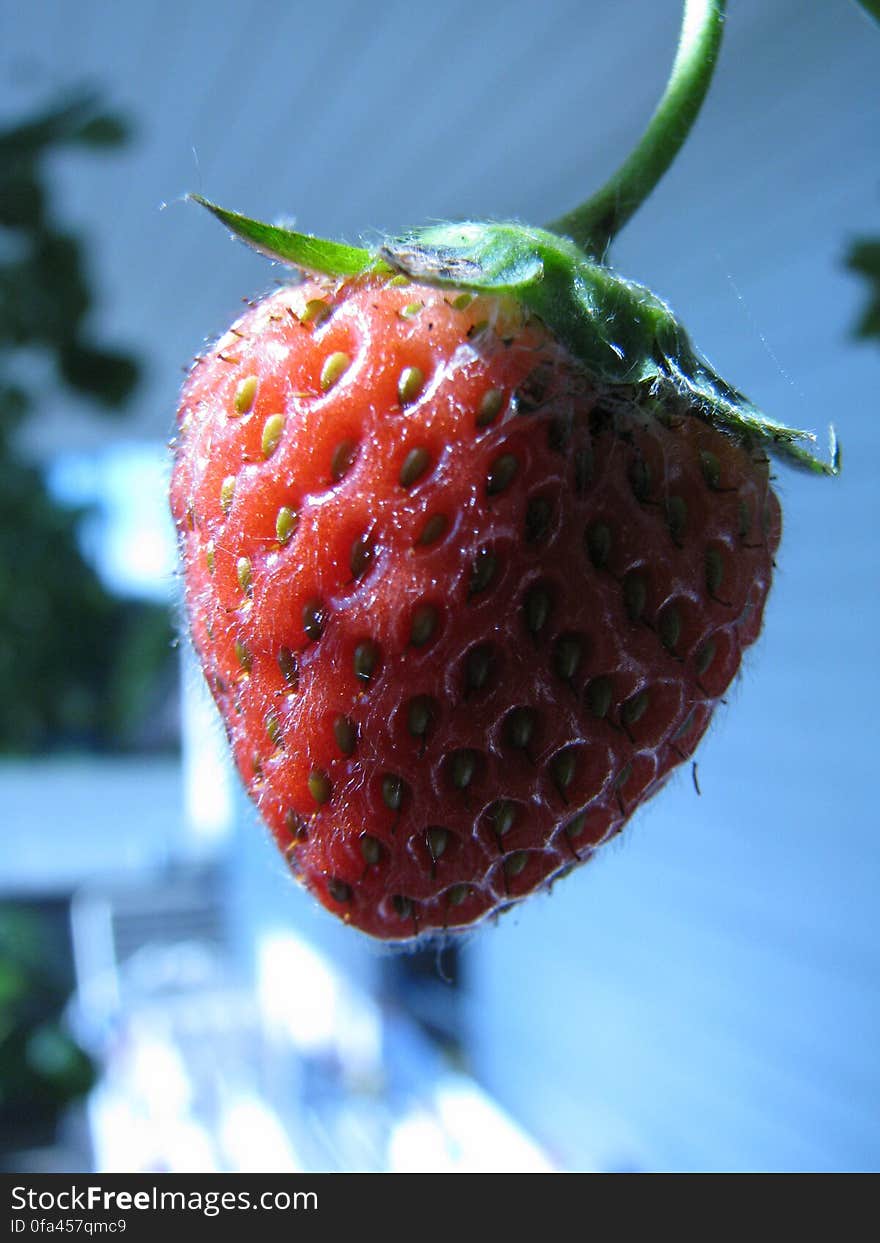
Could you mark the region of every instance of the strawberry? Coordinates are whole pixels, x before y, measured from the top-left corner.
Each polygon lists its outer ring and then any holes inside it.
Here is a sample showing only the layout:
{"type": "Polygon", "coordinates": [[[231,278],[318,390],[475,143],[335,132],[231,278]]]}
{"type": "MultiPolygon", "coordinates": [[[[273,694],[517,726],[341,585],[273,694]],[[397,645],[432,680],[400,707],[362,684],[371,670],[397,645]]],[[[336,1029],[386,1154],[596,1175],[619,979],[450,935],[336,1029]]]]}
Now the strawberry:
{"type": "Polygon", "coordinates": [[[802,445],[802,435],[767,419],[709,369],[667,306],[566,238],[546,230],[471,222],[423,229],[369,252],[274,228],[205,203],[237,235],[310,273],[253,305],[192,369],[180,403],[171,496],[180,542],[191,634],[246,787],[295,874],[332,913],[375,937],[394,942],[473,925],[590,858],[694,751],[760,628],[781,530],[780,506],[769,482],[769,452],[830,474],[802,445]]]}

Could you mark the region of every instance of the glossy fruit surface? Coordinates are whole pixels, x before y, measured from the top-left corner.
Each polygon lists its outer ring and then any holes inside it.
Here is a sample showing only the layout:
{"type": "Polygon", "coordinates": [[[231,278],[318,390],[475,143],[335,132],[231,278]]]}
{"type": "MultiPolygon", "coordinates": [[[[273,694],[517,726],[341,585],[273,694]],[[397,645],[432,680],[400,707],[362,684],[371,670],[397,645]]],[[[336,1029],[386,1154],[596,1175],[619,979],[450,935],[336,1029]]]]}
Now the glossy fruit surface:
{"type": "Polygon", "coordinates": [[[661,402],[648,386],[599,383],[520,302],[369,273],[349,281],[315,280],[280,290],[247,312],[194,369],[183,393],[172,489],[193,639],[229,735],[242,778],[296,874],[332,912],[378,938],[396,940],[467,926],[531,892],[592,853],[690,756],[759,628],[780,533],[780,509],[769,485],[767,456],[714,428],[688,398],[668,393],[661,402]]]}

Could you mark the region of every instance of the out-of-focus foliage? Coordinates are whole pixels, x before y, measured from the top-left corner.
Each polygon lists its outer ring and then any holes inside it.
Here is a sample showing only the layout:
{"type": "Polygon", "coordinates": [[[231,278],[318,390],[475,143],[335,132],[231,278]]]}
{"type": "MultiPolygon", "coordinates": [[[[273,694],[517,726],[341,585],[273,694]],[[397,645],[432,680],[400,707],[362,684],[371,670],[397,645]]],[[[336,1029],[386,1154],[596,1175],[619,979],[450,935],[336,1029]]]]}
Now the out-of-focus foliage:
{"type": "Polygon", "coordinates": [[[47,930],[32,913],[9,904],[0,904],[0,1148],[39,1122],[51,1122],[65,1106],[85,1094],[96,1079],[93,1062],[69,1034],[62,1020],[69,990],[52,966],[52,948],[47,930]]]}
{"type": "Polygon", "coordinates": [[[858,0],[868,15],[872,17],[880,23],[880,0],[858,0]]]}
{"type": "MultiPolygon", "coordinates": [[[[0,225],[7,231],[0,268],[0,350],[37,346],[49,352],[63,382],[109,407],[118,407],[128,398],[137,380],[138,366],[131,355],[104,348],[89,337],[87,318],[93,302],[81,239],[65,231],[54,216],[45,168],[46,157],[63,147],[113,148],[127,141],[127,129],[121,120],[100,110],[97,99],[89,94],[61,104],[22,124],[0,131],[0,225]]],[[[12,414],[21,418],[29,403],[19,389],[12,414]]],[[[4,420],[7,395],[4,390],[4,420]]]]}
{"type": "Polygon", "coordinates": [[[855,335],[862,339],[875,338],[880,339],[880,237],[859,239],[851,247],[846,260],[847,267],[868,281],[868,299],[861,316],[855,328],[855,335]]]}
{"type": "Polygon", "coordinates": [[[90,333],[89,314],[94,302],[84,243],[60,223],[52,199],[46,161],[62,148],[78,148],[92,152],[117,148],[129,138],[125,123],[102,109],[94,95],[79,95],[0,132],[0,688],[0,750],[33,751],[71,743],[102,747],[125,745],[135,728],[162,668],[168,664],[172,630],[167,610],[150,605],[120,601],[108,593],[80,550],[78,533],[84,512],[59,505],[48,493],[41,469],[21,457],[16,438],[22,426],[73,391],[107,412],[122,410],[137,383],[139,368],[133,355],[108,348],[90,333]],[[41,382],[38,358],[51,363],[57,382],[41,382]]]}

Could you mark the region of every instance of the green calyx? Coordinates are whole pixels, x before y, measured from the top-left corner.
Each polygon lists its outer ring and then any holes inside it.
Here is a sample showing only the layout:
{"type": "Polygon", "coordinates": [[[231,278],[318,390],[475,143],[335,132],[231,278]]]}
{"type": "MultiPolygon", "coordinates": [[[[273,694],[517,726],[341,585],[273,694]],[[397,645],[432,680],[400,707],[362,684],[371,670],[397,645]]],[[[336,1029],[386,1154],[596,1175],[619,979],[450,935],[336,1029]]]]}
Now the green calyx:
{"type": "MultiPolygon", "coordinates": [[[[813,435],[766,418],[748,399],[721,379],[694,348],[684,328],[668,306],[645,287],[621,277],[605,262],[610,243],[668,170],[698,115],[717,61],[724,22],[725,0],[685,0],[679,45],[667,86],[638,144],[600,190],[548,228],[533,228],[510,223],[466,222],[425,227],[384,243],[374,252],[260,223],[192,195],[242,239],[266,255],[313,273],[346,280],[366,273],[405,276],[435,287],[514,297],[540,319],[602,386],[637,386],[662,399],[672,393],[685,398],[701,417],[752,447],[760,447],[804,469],[829,476],[839,473],[840,459],[833,428],[828,462],[812,453],[813,435]]],[[[874,0],[861,0],[872,9],[874,0]]]]}
{"type": "Polygon", "coordinates": [[[618,275],[610,267],[586,255],[573,241],[544,229],[504,223],[468,222],[430,226],[385,242],[374,252],[264,224],[192,195],[237,236],[264,254],[310,272],[342,279],[368,274],[403,275],[427,285],[486,294],[512,296],[542,320],[600,385],[640,386],[661,396],[671,391],[689,399],[703,418],[746,443],[761,447],[797,466],[819,474],[834,475],[839,471],[839,453],[832,429],[830,458],[827,463],[811,452],[814,436],[769,419],[714,372],[692,345],[687,333],[670,308],[647,288],[618,275]]]}
{"type": "Polygon", "coordinates": [[[389,267],[428,284],[513,296],[540,318],[601,384],[646,386],[661,395],[670,389],[691,399],[704,418],[747,443],[761,446],[796,465],[821,474],[838,474],[839,452],[832,428],[830,462],[821,461],[807,447],[816,440],[811,433],[787,427],[763,415],[748,399],[721,379],[693,347],[687,333],[668,305],[645,287],[620,276],[608,266],[588,257],[570,240],[543,229],[507,224],[467,222],[427,227],[381,247],[377,257],[389,267]]]}

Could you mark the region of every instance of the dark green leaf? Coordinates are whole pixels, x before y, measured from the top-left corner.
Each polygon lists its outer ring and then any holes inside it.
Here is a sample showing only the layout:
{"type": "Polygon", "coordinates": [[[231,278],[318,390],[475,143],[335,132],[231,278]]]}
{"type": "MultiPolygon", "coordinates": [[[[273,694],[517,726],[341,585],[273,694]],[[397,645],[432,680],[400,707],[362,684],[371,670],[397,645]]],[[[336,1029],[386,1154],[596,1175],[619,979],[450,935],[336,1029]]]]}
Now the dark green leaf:
{"type": "Polygon", "coordinates": [[[880,0],[857,0],[869,16],[873,17],[876,22],[880,23],[880,0]]]}
{"type": "Polygon", "coordinates": [[[860,318],[855,327],[854,335],[860,339],[880,338],[880,238],[864,238],[856,241],[852,246],[846,259],[846,265],[849,270],[865,278],[867,286],[867,301],[860,318]]]}
{"type": "Polygon", "coordinates": [[[0,162],[5,162],[14,157],[33,157],[46,149],[72,142],[95,146],[119,145],[127,139],[129,132],[126,122],[118,116],[99,109],[99,95],[90,91],[82,91],[58,102],[28,121],[0,131],[0,162]]]}
{"type": "Polygon", "coordinates": [[[84,554],[81,539],[88,512],[55,502],[41,471],[21,459],[16,447],[23,422],[41,417],[47,398],[36,379],[23,387],[18,375],[41,376],[40,369],[18,366],[20,356],[29,364],[34,353],[43,354],[65,386],[92,399],[93,408],[121,407],[132,391],[140,369],[133,355],[109,348],[89,330],[94,293],[84,240],[56,223],[62,216],[53,200],[45,158],[61,145],[112,146],[124,140],[128,128],[99,104],[96,95],[84,93],[48,107],[32,119],[0,131],[0,225],[6,229],[0,267],[0,677],[0,751],[33,752],[57,745],[122,746],[135,737],[150,693],[169,689],[169,670],[174,670],[169,610],[113,598],[84,554]]]}
{"type": "Polygon", "coordinates": [[[79,129],[71,133],[71,140],[83,145],[95,148],[105,148],[125,145],[131,134],[131,124],[120,116],[105,113],[94,117],[84,122],[79,129]]]}
{"type": "Polygon", "coordinates": [[[133,358],[125,354],[92,347],[81,343],[73,343],[62,350],[59,355],[59,365],[62,376],[69,385],[83,393],[95,398],[107,407],[119,407],[127,401],[136,386],[139,376],[139,367],[133,358]]]}
{"type": "Polygon", "coordinates": [[[16,166],[8,161],[0,170],[0,225],[10,229],[26,229],[43,220],[45,195],[43,187],[35,174],[34,168],[26,165],[16,166]]]}

